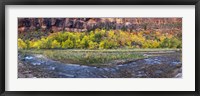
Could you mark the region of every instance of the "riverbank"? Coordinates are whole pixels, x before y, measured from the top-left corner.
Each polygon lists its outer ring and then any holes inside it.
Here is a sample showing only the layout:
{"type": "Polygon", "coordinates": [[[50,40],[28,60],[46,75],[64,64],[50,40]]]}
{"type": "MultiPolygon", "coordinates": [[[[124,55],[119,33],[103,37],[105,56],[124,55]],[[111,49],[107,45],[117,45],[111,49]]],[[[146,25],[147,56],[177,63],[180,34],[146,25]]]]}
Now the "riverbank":
{"type": "MultiPolygon", "coordinates": [[[[65,62],[58,60],[54,60],[50,58],[44,54],[46,52],[43,50],[37,51],[30,51],[29,49],[29,53],[26,49],[26,54],[19,52],[18,59],[18,78],[181,78],[182,76],[182,54],[181,50],[144,50],[137,51],[133,50],[119,51],[113,50],[115,51],[109,50],[105,50],[103,51],[105,52],[92,50],[90,52],[86,51],[90,54],[93,53],[98,54],[99,52],[103,53],[110,54],[116,55],[116,53],[125,55],[128,54],[132,54],[134,57],[136,53],[141,58],[130,58],[120,59],[118,58],[109,62],[100,63],[98,63],[104,65],[102,66],[97,66],[94,64],[90,65],[82,63],[83,64],[75,63],[65,62]]],[[[79,54],[83,51],[86,52],[84,50],[67,50],[75,54],[79,54]]],[[[54,51],[58,54],[63,53],[64,50],[59,52],[55,50],[54,51]]],[[[112,55],[108,55],[109,57],[112,55]]]]}

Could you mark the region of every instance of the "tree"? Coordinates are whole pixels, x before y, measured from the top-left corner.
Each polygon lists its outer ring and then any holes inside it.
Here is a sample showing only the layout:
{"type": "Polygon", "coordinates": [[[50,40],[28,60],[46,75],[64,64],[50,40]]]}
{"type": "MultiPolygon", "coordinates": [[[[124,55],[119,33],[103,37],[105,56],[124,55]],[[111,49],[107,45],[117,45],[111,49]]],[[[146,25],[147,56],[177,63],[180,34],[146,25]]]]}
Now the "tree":
{"type": "Polygon", "coordinates": [[[21,49],[26,49],[27,48],[27,44],[21,39],[18,39],[18,48],[21,49]]]}
{"type": "Polygon", "coordinates": [[[69,49],[74,48],[74,44],[73,41],[72,41],[69,39],[64,42],[62,42],[62,48],[68,48],[69,49]]]}
{"type": "Polygon", "coordinates": [[[96,42],[90,41],[89,44],[89,49],[97,49],[98,47],[98,43],[96,42]]]}
{"type": "Polygon", "coordinates": [[[75,48],[79,48],[78,49],[83,47],[81,44],[81,40],[80,39],[76,39],[75,42],[75,48]]]}
{"type": "Polygon", "coordinates": [[[61,47],[60,43],[56,40],[55,39],[52,43],[51,48],[60,48],[61,47]]]}
{"type": "Polygon", "coordinates": [[[42,43],[40,40],[38,40],[34,42],[33,47],[34,48],[41,49],[42,43]]]}
{"type": "Polygon", "coordinates": [[[105,47],[105,41],[101,41],[99,45],[99,49],[104,49],[105,47]]]}
{"type": "Polygon", "coordinates": [[[182,48],[182,40],[180,36],[169,34],[162,34],[159,32],[152,32],[147,34],[143,32],[132,33],[119,30],[113,30],[107,31],[98,29],[94,31],[86,33],[87,32],[67,32],[53,33],[48,36],[35,39],[32,40],[28,39],[29,40],[18,39],[18,48],[21,49],[28,49],[33,48],[37,49],[56,48],[65,48],[72,49],[70,48],[85,49],[104,49],[123,48],[182,48]]]}
{"type": "Polygon", "coordinates": [[[45,49],[47,48],[51,48],[52,40],[47,37],[46,39],[44,38],[43,38],[40,40],[42,44],[41,43],[40,48],[45,49]]]}
{"type": "Polygon", "coordinates": [[[85,35],[81,41],[80,44],[82,49],[83,48],[88,48],[89,46],[89,37],[85,35]]]}
{"type": "Polygon", "coordinates": [[[161,48],[169,48],[171,45],[170,39],[169,38],[165,38],[161,43],[160,47],[161,45],[161,48]]]}
{"type": "Polygon", "coordinates": [[[176,38],[174,37],[172,38],[171,39],[171,44],[170,48],[181,48],[182,46],[182,42],[176,38]]]}

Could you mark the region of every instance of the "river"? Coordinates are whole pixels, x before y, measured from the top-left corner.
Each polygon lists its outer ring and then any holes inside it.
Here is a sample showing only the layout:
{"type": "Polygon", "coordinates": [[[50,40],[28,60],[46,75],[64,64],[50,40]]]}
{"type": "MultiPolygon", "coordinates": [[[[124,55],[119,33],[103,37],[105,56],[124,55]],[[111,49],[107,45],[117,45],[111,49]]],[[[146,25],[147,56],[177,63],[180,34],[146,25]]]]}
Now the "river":
{"type": "Polygon", "coordinates": [[[181,52],[174,51],[170,52],[146,52],[142,53],[145,55],[149,55],[149,58],[139,59],[125,64],[121,64],[113,66],[107,66],[102,67],[88,66],[77,64],[65,64],[58,61],[52,60],[42,55],[38,54],[32,54],[22,57],[19,53],[18,58],[18,78],[181,78],[182,76],[182,63],[180,58],[182,57],[181,52]]]}

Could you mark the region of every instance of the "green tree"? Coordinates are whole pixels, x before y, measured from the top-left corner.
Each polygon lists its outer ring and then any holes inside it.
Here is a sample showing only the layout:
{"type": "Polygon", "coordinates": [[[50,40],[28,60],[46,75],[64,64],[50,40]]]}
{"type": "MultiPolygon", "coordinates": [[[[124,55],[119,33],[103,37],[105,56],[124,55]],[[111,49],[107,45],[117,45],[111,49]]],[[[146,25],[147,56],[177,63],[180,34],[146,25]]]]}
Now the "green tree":
{"type": "Polygon", "coordinates": [[[174,37],[172,38],[171,39],[171,44],[170,48],[181,48],[182,46],[182,42],[176,38],[174,37]]]}
{"type": "Polygon", "coordinates": [[[171,45],[170,39],[169,38],[165,38],[161,43],[161,45],[160,43],[161,48],[169,48],[171,45]]]}

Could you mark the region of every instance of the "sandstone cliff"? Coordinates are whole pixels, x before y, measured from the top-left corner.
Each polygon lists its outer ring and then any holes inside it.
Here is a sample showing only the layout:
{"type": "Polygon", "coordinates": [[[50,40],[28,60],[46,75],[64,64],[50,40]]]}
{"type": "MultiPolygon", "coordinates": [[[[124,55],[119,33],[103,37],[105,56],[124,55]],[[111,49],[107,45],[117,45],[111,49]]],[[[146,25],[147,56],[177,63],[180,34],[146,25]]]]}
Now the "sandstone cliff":
{"type": "Polygon", "coordinates": [[[182,18],[18,18],[18,31],[19,33],[36,31],[43,32],[57,32],[62,31],[81,32],[88,32],[97,29],[95,28],[110,30],[110,29],[117,30],[122,30],[132,32],[137,32],[146,30],[151,31],[167,32],[171,32],[175,30],[182,30],[182,18]]]}

